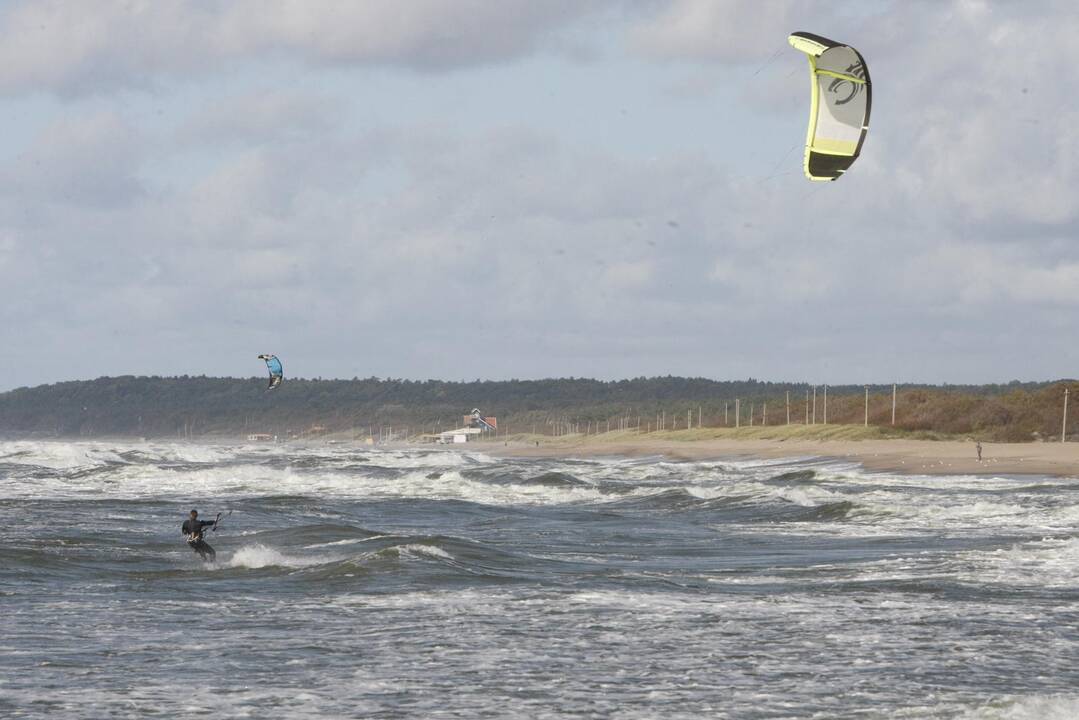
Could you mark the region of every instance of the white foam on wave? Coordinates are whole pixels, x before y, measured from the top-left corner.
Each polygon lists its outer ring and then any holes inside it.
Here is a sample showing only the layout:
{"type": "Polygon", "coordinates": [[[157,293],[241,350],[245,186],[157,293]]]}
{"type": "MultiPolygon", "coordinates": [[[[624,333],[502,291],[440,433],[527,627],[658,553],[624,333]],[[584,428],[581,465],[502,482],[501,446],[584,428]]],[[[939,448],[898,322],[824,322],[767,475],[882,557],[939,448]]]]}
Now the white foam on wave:
{"type": "Polygon", "coordinates": [[[450,560],[454,559],[453,555],[443,549],[436,546],[410,543],[402,546],[397,546],[399,551],[404,555],[419,556],[446,560],[450,560]]]}
{"type": "Polygon", "coordinates": [[[533,504],[570,504],[601,501],[607,497],[601,490],[591,487],[558,487],[534,484],[508,484],[490,483],[465,477],[458,470],[449,470],[435,477],[423,471],[411,472],[399,477],[386,479],[362,476],[321,477],[321,485],[368,497],[397,498],[422,498],[436,500],[460,500],[492,505],[533,504]]]}
{"type": "Polygon", "coordinates": [[[308,548],[318,548],[361,544],[375,540],[390,537],[389,535],[374,535],[374,536],[363,538],[350,538],[322,543],[307,545],[308,548]]]}
{"type": "MultiPolygon", "coordinates": [[[[811,504],[849,499],[856,508],[842,523],[845,528],[867,534],[919,531],[937,532],[942,528],[958,531],[1007,530],[1023,534],[1033,530],[1050,534],[1079,525],[1079,505],[1059,502],[1041,491],[1032,490],[1031,478],[897,475],[830,466],[816,469],[814,480],[780,493],[789,500],[797,503],[805,492],[811,504]]],[[[1066,489],[1071,481],[1054,478],[1042,478],[1036,484],[1042,488],[1058,485],[1066,489]]]]}
{"type": "Polygon", "coordinates": [[[109,462],[124,462],[117,453],[115,446],[98,443],[75,443],[51,441],[16,441],[14,442],[0,442],[0,459],[15,464],[32,465],[60,470],[88,467],[105,464],[109,462]]]}
{"type": "MultiPolygon", "coordinates": [[[[944,554],[926,551],[908,556],[891,557],[859,565],[856,576],[863,582],[927,581],[935,579],[947,582],[964,582],[982,587],[993,586],[1022,589],[1053,590],[1071,590],[1079,587],[1079,538],[1045,538],[1039,541],[1021,542],[1006,548],[991,550],[970,550],[944,554]]],[[[842,565],[830,566],[822,564],[816,566],[818,570],[828,569],[830,579],[855,572],[850,568],[842,565]]]]}
{"type": "Polygon", "coordinates": [[[275,567],[296,569],[344,561],[361,564],[384,556],[387,551],[402,559],[429,559],[454,560],[453,555],[437,546],[418,543],[407,543],[353,555],[344,555],[340,554],[329,556],[299,557],[285,554],[273,548],[260,544],[245,546],[236,551],[224,562],[219,564],[219,567],[231,568],[256,569],[275,567]]]}
{"type": "Polygon", "coordinates": [[[151,445],[150,448],[152,452],[166,462],[209,463],[224,461],[232,457],[235,449],[227,446],[212,446],[197,444],[173,443],[162,445],[151,445]]]}
{"type": "Polygon", "coordinates": [[[986,552],[974,551],[960,554],[958,560],[965,566],[956,575],[961,578],[980,583],[990,583],[1009,586],[1047,588],[1079,588],[1079,538],[1067,538],[1045,538],[1040,541],[1021,543],[1009,548],[986,552]]]}
{"type": "Polygon", "coordinates": [[[971,710],[961,716],[961,720],[1073,720],[1079,716],[1079,697],[1075,696],[1052,695],[1046,696],[1036,695],[1027,697],[1012,697],[971,710]]]}
{"type": "Polygon", "coordinates": [[[26,441],[0,442],[0,460],[61,470],[96,466],[111,463],[125,463],[122,453],[135,452],[161,463],[178,462],[205,463],[221,462],[230,458],[236,453],[234,447],[189,443],[170,443],[123,441],[100,441],[68,442],[51,440],[47,441],[26,441]]]}
{"type": "Polygon", "coordinates": [[[223,565],[230,568],[259,569],[269,567],[278,567],[299,568],[325,563],[326,559],[299,558],[286,555],[272,548],[260,544],[243,547],[236,551],[232,555],[223,565]]]}
{"type": "Polygon", "coordinates": [[[775,496],[798,506],[810,508],[825,503],[848,499],[844,496],[821,488],[805,487],[792,487],[790,488],[782,488],[775,490],[775,496]]]}
{"type": "MultiPolygon", "coordinates": [[[[78,497],[187,499],[213,496],[220,499],[272,495],[309,495],[346,498],[397,498],[465,501],[488,505],[568,505],[612,502],[680,488],[701,499],[735,498],[748,503],[786,502],[805,507],[850,500],[855,510],[834,522],[802,523],[788,531],[871,535],[918,532],[980,532],[986,529],[1055,535],[1079,524],[1079,505],[1054,497],[1052,486],[1067,482],[1054,479],[1007,478],[905,476],[866,472],[847,463],[770,461],[679,462],[609,459],[521,461],[487,458],[483,453],[400,449],[390,450],[348,446],[260,446],[143,442],[0,442],[0,456],[13,465],[28,465],[28,472],[4,489],[7,497],[64,498],[78,497]],[[570,487],[504,480],[507,474],[525,478],[535,473],[538,463],[548,472],[567,473],[583,481],[570,487]],[[774,483],[777,473],[811,468],[815,474],[804,482],[774,483]],[[36,477],[31,466],[57,467],[61,475],[36,477]],[[90,473],[81,472],[82,467],[116,465],[90,473]],[[492,472],[491,479],[473,475],[467,469],[492,472]],[[283,461],[270,465],[260,459],[269,455],[283,461]],[[623,487],[624,493],[609,493],[610,487],[623,487]]],[[[781,523],[773,531],[788,532],[781,523]]]]}

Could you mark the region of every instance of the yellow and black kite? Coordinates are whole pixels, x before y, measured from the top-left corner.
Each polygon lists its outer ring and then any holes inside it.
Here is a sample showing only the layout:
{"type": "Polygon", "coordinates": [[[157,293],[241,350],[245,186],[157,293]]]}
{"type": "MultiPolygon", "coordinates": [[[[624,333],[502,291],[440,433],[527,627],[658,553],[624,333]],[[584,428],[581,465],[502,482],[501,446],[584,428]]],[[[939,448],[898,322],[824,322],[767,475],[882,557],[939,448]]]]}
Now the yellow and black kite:
{"type": "Polygon", "coordinates": [[[867,67],[862,55],[852,47],[806,32],[795,32],[789,36],[790,45],[807,54],[810,67],[812,89],[810,114],[804,161],[805,176],[814,181],[833,181],[844,173],[858,157],[867,134],[871,104],[872,87],[867,67]]]}

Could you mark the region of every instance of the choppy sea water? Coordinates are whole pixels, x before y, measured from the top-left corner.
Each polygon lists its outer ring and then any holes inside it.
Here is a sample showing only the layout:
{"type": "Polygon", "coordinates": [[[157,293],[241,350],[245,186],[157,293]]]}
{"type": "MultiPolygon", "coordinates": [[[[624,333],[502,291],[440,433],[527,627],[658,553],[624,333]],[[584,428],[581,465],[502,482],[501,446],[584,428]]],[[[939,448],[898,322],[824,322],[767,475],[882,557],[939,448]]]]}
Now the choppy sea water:
{"type": "Polygon", "coordinates": [[[1079,481],[1069,479],[891,476],[829,461],[665,462],[659,459],[502,460],[476,452],[383,451],[337,446],[316,447],[0,442],[0,716],[11,718],[159,717],[203,711],[230,718],[567,717],[670,718],[1079,718],[1079,481]],[[206,518],[230,509],[233,513],[209,539],[218,550],[218,563],[204,566],[182,541],[180,525],[192,505],[206,518]]]}

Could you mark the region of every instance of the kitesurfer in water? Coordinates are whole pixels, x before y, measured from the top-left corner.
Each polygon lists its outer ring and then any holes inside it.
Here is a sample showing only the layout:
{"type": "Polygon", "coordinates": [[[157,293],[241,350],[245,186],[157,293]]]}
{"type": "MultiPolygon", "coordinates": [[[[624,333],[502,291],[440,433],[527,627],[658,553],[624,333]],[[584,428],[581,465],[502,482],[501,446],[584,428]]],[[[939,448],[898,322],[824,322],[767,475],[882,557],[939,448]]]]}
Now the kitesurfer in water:
{"type": "Polygon", "coordinates": [[[203,561],[215,561],[216,551],[203,539],[203,528],[209,526],[216,528],[216,521],[205,521],[199,520],[197,510],[191,509],[189,518],[182,523],[182,531],[190,547],[199,554],[203,561]]]}

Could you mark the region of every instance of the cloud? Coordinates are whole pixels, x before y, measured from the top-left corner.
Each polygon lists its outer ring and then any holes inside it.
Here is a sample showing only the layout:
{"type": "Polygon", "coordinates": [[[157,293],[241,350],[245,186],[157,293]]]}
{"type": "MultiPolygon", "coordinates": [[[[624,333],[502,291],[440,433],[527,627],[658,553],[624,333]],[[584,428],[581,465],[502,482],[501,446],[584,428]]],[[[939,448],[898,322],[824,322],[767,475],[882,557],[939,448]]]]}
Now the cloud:
{"type": "Polygon", "coordinates": [[[0,190],[10,195],[67,204],[106,206],[131,203],[143,195],[144,189],[139,177],[141,154],[139,132],[113,111],[94,111],[75,117],[63,117],[42,128],[31,144],[0,172],[0,190]]]}
{"type": "Polygon", "coordinates": [[[70,97],[128,87],[151,87],[163,78],[219,74],[249,60],[283,58],[314,64],[399,66],[429,73],[508,60],[537,51],[545,41],[580,18],[612,4],[598,1],[556,0],[540,3],[529,0],[502,0],[498,2],[427,0],[368,0],[359,4],[326,0],[211,0],[195,3],[178,0],[105,0],[89,3],[67,0],[7,3],[0,12],[0,31],[6,39],[0,50],[0,92],[17,93],[49,91],[70,97]]]}
{"type": "Polygon", "coordinates": [[[723,2],[708,0],[675,0],[659,5],[658,11],[639,20],[629,33],[629,41],[636,50],[654,58],[673,60],[688,60],[748,64],[783,50],[788,33],[804,27],[826,27],[835,25],[834,3],[810,2],[803,0],[772,0],[763,3],[755,0],[730,0],[723,2]]]}
{"type": "Polygon", "coordinates": [[[1059,328],[1075,305],[1079,119],[1068,103],[1079,80],[1069,58],[1078,14],[1068,5],[1051,6],[1045,17],[1016,5],[897,3],[871,6],[678,2],[668,3],[488,3],[340,4],[185,3],[13,4],[0,12],[14,45],[0,52],[0,86],[33,122],[9,138],[0,179],[0,282],[7,292],[0,341],[14,383],[118,372],[253,373],[251,351],[274,350],[300,375],[486,376],[621,375],[674,372],[858,381],[884,378],[963,381],[1061,374],[1060,364],[1079,360],[1059,328]],[[835,184],[811,185],[799,173],[807,100],[804,60],[784,40],[813,12],[868,56],[876,88],[870,140],[853,171],[835,184]],[[370,117],[362,110],[388,90],[341,83],[340,67],[388,65],[418,70],[370,117]],[[570,78],[564,58],[491,73],[482,66],[534,54],[560,54],[583,37],[595,66],[570,78]],[[533,116],[551,102],[569,103],[599,129],[559,126],[533,116]],[[663,106],[639,122],[604,125],[608,106],[626,96],[630,107],[663,106]],[[63,357],[73,346],[86,355],[76,370],[63,357]],[[460,361],[482,349],[483,368],[460,361]]]}
{"type": "Polygon", "coordinates": [[[318,133],[330,133],[335,131],[341,115],[347,113],[347,105],[343,100],[328,94],[301,90],[261,89],[224,98],[221,102],[205,105],[184,120],[177,132],[178,139],[195,147],[211,143],[215,148],[225,145],[249,146],[262,143],[284,142],[318,133]]]}

